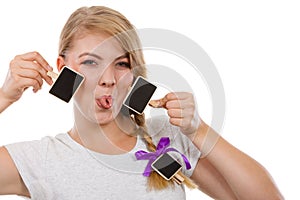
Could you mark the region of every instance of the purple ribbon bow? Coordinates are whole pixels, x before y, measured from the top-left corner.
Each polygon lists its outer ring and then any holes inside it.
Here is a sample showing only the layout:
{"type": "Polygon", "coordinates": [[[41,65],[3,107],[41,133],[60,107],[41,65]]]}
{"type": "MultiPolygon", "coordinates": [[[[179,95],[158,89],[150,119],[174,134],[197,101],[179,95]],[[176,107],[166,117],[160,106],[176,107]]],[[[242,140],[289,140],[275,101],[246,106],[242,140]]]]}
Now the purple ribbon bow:
{"type": "Polygon", "coordinates": [[[144,171],[143,175],[149,177],[152,171],[151,166],[152,163],[161,155],[168,152],[173,151],[177,152],[177,153],[181,154],[186,166],[186,168],[188,171],[191,167],[191,165],[186,156],[174,148],[167,148],[170,144],[170,139],[167,137],[162,137],[159,142],[157,146],[156,152],[148,152],[141,150],[135,152],[136,159],[139,160],[149,160],[149,161],[144,171]]]}

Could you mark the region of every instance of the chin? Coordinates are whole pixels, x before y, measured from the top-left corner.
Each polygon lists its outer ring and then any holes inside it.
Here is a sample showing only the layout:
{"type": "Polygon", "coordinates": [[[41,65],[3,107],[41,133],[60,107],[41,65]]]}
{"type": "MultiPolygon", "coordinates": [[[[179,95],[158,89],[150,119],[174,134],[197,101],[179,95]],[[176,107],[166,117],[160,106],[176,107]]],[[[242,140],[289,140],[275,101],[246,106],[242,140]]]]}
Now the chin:
{"type": "Polygon", "coordinates": [[[98,114],[98,116],[96,116],[96,120],[95,118],[97,125],[98,123],[101,127],[101,125],[105,125],[108,124],[114,120],[114,118],[112,112],[108,113],[103,114],[105,113],[98,114]]]}

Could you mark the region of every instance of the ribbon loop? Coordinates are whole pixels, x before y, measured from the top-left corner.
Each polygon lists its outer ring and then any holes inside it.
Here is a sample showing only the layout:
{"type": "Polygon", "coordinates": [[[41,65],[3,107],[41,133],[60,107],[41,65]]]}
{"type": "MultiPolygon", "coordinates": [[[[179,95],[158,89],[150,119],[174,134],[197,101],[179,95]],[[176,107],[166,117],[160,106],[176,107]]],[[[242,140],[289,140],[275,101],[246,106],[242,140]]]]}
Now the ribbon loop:
{"type": "Polygon", "coordinates": [[[159,156],[165,153],[173,151],[179,153],[182,157],[185,163],[186,167],[187,170],[191,169],[191,165],[186,156],[178,151],[177,149],[170,147],[171,148],[166,148],[170,145],[170,141],[169,137],[162,137],[159,142],[157,146],[157,148],[155,152],[148,152],[141,150],[135,152],[136,159],[139,160],[149,160],[145,169],[143,175],[149,177],[152,171],[151,165],[159,156]]]}

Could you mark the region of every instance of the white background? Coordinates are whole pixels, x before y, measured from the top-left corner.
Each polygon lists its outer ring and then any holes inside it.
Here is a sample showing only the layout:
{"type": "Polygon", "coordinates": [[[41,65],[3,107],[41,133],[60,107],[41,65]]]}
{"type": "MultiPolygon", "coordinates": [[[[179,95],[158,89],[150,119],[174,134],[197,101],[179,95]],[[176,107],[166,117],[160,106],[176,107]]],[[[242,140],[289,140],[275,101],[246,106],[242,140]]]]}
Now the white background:
{"type": "MultiPolygon", "coordinates": [[[[226,96],[226,118],[222,134],[229,141],[264,165],[272,175],[275,181],[286,199],[299,199],[299,155],[300,149],[297,138],[300,133],[299,123],[300,103],[299,89],[300,81],[299,77],[300,29],[300,7],[296,1],[287,0],[275,1],[260,0],[246,1],[231,0],[227,1],[195,1],[191,3],[181,1],[100,1],[83,0],[73,1],[62,0],[57,3],[50,1],[35,1],[31,0],[21,1],[12,0],[0,2],[0,23],[1,27],[0,48],[0,81],[2,86],[11,59],[16,55],[34,50],[38,51],[55,67],[59,34],[63,25],[71,13],[80,6],[89,5],[105,5],[120,11],[138,28],[165,28],[181,33],[198,43],[207,53],[215,64],[222,79],[226,96]]],[[[54,135],[60,132],[64,132],[72,126],[72,106],[59,101],[48,94],[49,87],[45,83],[43,90],[34,96],[30,89],[24,95],[22,99],[10,107],[0,115],[0,145],[27,140],[38,139],[45,135],[54,135]]],[[[187,199],[210,199],[198,191],[187,191],[187,199]]],[[[209,119],[210,112],[209,103],[200,105],[203,118],[209,119]]],[[[9,197],[5,196],[0,199],[20,199],[17,197],[9,197]]],[[[202,98],[198,93],[196,98],[202,98]]],[[[173,61],[163,61],[167,63],[173,61]]]]}

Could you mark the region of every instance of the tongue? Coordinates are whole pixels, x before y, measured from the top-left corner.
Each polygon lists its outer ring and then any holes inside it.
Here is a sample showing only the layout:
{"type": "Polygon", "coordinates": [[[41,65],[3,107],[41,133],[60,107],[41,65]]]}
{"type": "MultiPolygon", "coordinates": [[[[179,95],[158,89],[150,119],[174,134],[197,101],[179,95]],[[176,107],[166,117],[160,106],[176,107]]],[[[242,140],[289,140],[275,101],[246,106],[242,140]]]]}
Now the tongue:
{"type": "Polygon", "coordinates": [[[112,97],[110,96],[102,96],[100,99],[100,103],[103,108],[107,109],[111,108],[112,104],[112,97]]]}

